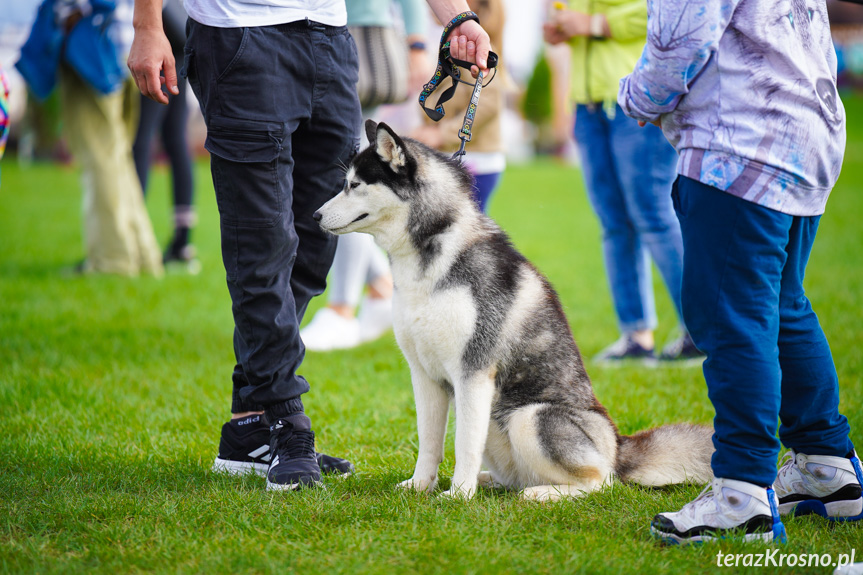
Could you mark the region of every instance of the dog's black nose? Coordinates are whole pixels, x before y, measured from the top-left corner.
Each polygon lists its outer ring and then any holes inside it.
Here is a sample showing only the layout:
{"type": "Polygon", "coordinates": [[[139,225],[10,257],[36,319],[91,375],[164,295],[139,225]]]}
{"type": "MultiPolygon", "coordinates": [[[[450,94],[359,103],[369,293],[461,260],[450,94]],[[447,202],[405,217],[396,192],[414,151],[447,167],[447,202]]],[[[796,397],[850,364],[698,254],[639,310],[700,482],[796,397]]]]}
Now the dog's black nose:
{"type": "Polygon", "coordinates": [[[322,213],[321,215],[320,211],[316,211],[312,216],[315,222],[320,222],[322,218],[322,213]]]}

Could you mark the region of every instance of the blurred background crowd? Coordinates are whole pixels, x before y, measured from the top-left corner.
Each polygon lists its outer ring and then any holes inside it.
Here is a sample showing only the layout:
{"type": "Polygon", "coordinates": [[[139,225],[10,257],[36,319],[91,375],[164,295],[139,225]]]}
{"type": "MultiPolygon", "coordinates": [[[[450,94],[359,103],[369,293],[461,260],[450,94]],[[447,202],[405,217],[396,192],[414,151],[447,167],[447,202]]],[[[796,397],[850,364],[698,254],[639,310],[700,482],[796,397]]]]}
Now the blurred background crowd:
{"type": "MultiPolygon", "coordinates": [[[[606,266],[623,337],[600,356],[612,359],[653,353],[652,327],[655,323],[649,261],[654,261],[668,286],[678,285],[679,237],[662,238],[651,245],[648,234],[641,237],[645,249],[624,250],[612,241],[621,212],[609,204],[616,191],[606,190],[597,175],[617,171],[621,190],[634,177],[632,194],[645,199],[645,158],[651,149],[668,153],[647,163],[669,165],[656,181],[656,202],[644,207],[646,213],[674,219],[667,196],[677,157],[658,129],[639,130],[616,107],[617,81],[631,70],[644,42],[644,6],[623,0],[608,3],[618,8],[632,5],[639,9],[595,21],[574,18],[583,2],[472,0],[469,5],[479,14],[503,63],[489,88],[485,89],[465,164],[475,177],[476,201],[485,212],[507,165],[546,155],[582,165],[588,194],[604,229],[606,266]],[[642,148],[615,149],[613,142],[650,136],[642,148]],[[602,135],[599,126],[619,125],[620,135],[602,135]]],[[[164,267],[175,265],[194,275],[200,267],[191,238],[196,221],[192,160],[205,156],[206,127],[194,95],[182,79],[179,94],[165,107],[140,96],[128,78],[123,89],[88,85],[80,64],[88,55],[48,70],[49,90],[21,77],[22,49],[39,30],[38,12],[69,36],[65,50],[71,52],[71,29],[109,4],[112,17],[124,22],[118,44],[122,53],[131,41],[131,0],[104,3],[100,0],[18,0],[6,4],[0,26],[0,68],[4,71],[9,94],[6,106],[10,126],[6,162],[16,162],[24,168],[36,162],[78,163],[83,172],[85,257],[75,271],[161,275],[164,267]],[[146,211],[147,173],[153,161],[170,165],[173,193],[173,234],[164,246],[158,246],[146,211]],[[116,156],[116,165],[108,166],[107,156],[116,156]]],[[[359,94],[365,117],[385,122],[431,146],[450,153],[458,147],[457,133],[471,90],[460,89],[443,122],[430,123],[417,103],[417,96],[434,71],[441,28],[423,0],[347,0],[348,20],[360,57],[359,94]]],[[[302,332],[308,349],[344,349],[375,338],[389,327],[389,300],[392,288],[386,262],[368,237],[342,237],[331,274],[328,304],[302,332]]],[[[863,89],[863,6],[828,0],[831,27],[838,57],[840,89],[851,91],[863,89]]],[[[183,61],[185,17],[181,0],[164,0],[163,20],[179,69],[183,61]]],[[[681,324],[681,335],[663,354],[700,357],[681,324]]],[[[631,214],[621,226],[638,229],[640,216],[631,214]]],[[[44,67],[39,55],[30,59],[30,70],[44,67]]],[[[669,289],[677,307],[678,293],[669,289]]]]}
{"type": "MultiPolygon", "coordinates": [[[[568,100],[569,50],[564,46],[549,46],[543,42],[542,27],[553,7],[551,1],[533,2],[503,0],[506,17],[503,27],[503,53],[508,79],[503,117],[503,136],[507,158],[517,162],[531,159],[535,154],[554,155],[577,161],[571,138],[571,111],[568,100]]],[[[18,0],[6,3],[0,26],[0,66],[7,74],[10,89],[9,112],[12,126],[8,149],[15,152],[16,161],[24,164],[36,160],[70,161],[70,155],[61,135],[59,94],[55,93],[42,103],[34,97],[14,67],[33,23],[41,0],[18,0]]],[[[828,0],[832,29],[839,59],[841,85],[847,89],[863,89],[863,8],[834,0],[828,0]]],[[[189,148],[197,156],[204,155],[205,127],[193,95],[188,90],[185,95],[189,116],[189,148]]],[[[430,13],[424,15],[427,71],[433,71],[440,28],[430,13]]],[[[416,102],[416,94],[411,94],[404,110],[379,110],[384,119],[398,114],[415,115],[411,121],[419,123],[421,112],[416,102]]],[[[394,21],[404,31],[400,2],[393,2],[394,21]]],[[[164,159],[160,144],[154,143],[158,158],[164,159]]]]}

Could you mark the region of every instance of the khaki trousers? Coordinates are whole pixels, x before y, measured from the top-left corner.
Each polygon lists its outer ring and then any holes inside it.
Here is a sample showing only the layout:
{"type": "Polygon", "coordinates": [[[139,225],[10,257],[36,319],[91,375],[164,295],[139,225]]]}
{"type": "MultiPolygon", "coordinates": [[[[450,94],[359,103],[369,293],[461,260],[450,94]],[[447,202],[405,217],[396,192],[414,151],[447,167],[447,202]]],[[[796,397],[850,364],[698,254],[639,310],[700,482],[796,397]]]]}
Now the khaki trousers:
{"type": "Polygon", "coordinates": [[[102,95],[89,86],[71,69],[63,67],[61,74],[61,107],[65,138],[73,154],[82,167],[84,237],[86,253],[85,271],[135,276],[142,272],[159,276],[163,273],[161,253],[148,215],[131,153],[131,148],[137,126],[139,97],[131,80],[121,89],[109,95],[102,95]]]}

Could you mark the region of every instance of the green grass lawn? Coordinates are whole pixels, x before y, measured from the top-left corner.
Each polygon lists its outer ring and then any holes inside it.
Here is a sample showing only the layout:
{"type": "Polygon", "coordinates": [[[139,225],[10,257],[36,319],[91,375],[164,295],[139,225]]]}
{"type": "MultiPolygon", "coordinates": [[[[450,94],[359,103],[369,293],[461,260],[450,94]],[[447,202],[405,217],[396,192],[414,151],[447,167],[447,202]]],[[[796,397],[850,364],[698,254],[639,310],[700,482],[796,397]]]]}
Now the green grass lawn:
{"type": "MultiPolygon", "coordinates": [[[[199,224],[194,236],[204,267],[199,277],[172,275],[163,278],[72,277],[65,271],[82,257],[79,175],[75,167],[36,165],[24,170],[10,156],[3,160],[0,196],[0,477],[0,569],[4,572],[140,572],[589,573],[736,572],[716,565],[716,553],[760,550],[731,542],[688,548],[664,548],[649,538],[649,519],[658,511],[676,509],[699,494],[699,485],[654,489],[619,484],[581,499],[545,505],[520,501],[515,493],[483,491],[467,503],[396,491],[395,484],[411,475],[417,450],[415,414],[408,369],[391,335],[353,351],[308,355],[301,371],[313,387],[304,399],[322,450],[353,459],[358,471],[351,479],[326,481],[326,489],[287,494],[267,494],[262,479],[218,476],[210,472],[221,425],[229,417],[232,319],[219,250],[218,217],[206,163],[197,165],[199,224]]],[[[601,261],[598,226],[586,200],[578,170],[551,162],[509,168],[490,210],[520,248],[556,285],[584,355],[588,358],[618,336],[601,261]]],[[[863,100],[848,100],[849,144],[843,174],[825,214],[806,277],[808,293],[830,339],[841,381],[842,411],[849,417],[857,444],[863,445],[863,361],[861,329],[863,294],[863,100]]],[[[587,363],[597,394],[624,433],[674,421],[711,422],[712,412],[699,368],[605,369],[587,363]]],[[[855,553],[863,561],[863,526],[830,525],[816,518],[789,519],[787,553],[855,553]]],[[[162,244],[170,234],[167,172],[156,168],[148,204],[162,244]]],[[[656,274],[661,343],[675,336],[676,317],[656,274]]],[[[440,486],[447,488],[454,464],[451,435],[440,486]]],[[[788,568],[766,571],[802,572],[788,568]]]]}

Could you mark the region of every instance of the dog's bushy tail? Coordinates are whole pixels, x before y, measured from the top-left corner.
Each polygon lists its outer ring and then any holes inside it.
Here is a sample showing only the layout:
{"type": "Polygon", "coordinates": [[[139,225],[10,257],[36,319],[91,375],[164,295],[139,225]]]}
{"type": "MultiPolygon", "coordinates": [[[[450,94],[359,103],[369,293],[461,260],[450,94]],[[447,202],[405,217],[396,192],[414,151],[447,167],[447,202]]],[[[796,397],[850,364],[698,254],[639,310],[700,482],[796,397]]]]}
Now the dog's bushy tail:
{"type": "Polygon", "coordinates": [[[697,483],[706,483],[712,479],[710,461],[714,448],[711,440],[713,432],[712,428],[706,426],[687,424],[674,424],[643,431],[630,436],[620,436],[615,473],[625,482],[634,482],[648,486],[661,486],[689,481],[697,483]]]}

